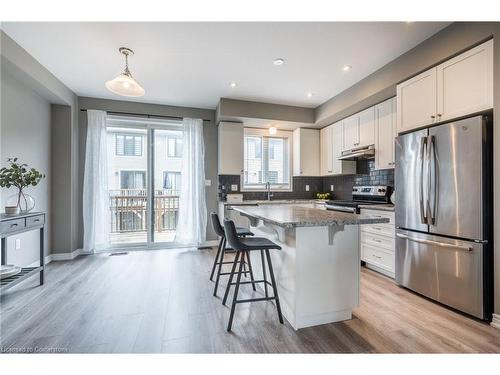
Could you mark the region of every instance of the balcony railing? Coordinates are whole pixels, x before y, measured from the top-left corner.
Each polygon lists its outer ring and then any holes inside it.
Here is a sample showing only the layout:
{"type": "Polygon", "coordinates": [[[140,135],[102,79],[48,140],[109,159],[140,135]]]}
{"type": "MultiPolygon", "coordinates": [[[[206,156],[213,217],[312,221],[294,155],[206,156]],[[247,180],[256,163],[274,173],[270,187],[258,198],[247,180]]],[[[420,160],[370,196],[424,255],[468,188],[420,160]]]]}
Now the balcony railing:
{"type": "MultiPolygon", "coordinates": [[[[147,191],[144,189],[120,189],[116,190],[109,190],[111,220],[111,233],[146,232],[147,224],[147,191]]],[[[163,189],[154,191],[153,209],[154,215],[154,231],[157,232],[171,231],[176,229],[179,205],[179,190],[163,189]]]]}

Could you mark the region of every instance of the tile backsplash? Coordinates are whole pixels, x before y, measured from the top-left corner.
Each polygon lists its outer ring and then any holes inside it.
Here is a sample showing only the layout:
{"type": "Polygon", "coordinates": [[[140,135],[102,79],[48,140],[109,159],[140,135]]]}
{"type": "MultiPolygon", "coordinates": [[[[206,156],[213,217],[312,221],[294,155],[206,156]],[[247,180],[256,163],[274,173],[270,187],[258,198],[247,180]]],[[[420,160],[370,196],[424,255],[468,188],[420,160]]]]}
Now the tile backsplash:
{"type": "MultiPolygon", "coordinates": [[[[362,160],[357,162],[357,175],[330,176],[326,177],[309,177],[305,176],[293,177],[293,192],[273,192],[273,199],[314,199],[317,192],[329,192],[332,184],[334,187],[333,198],[338,199],[352,199],[352,187],[355,185],[383,185],[394,186],[394,169],[380,170],[374,170],[374,160],[362,160]],[[306,185],[309,185],[309,191],[306,191],[306,185]]],[[[243,193],[244,200],[261,200],[267,197],[265,192],[241,192],[240,175],[218,175],[218,184],[219,200],[225,200],[226,193],[243,193]],[[231,191],[231,185],[237,185],[237,191],[231,191]]]]}

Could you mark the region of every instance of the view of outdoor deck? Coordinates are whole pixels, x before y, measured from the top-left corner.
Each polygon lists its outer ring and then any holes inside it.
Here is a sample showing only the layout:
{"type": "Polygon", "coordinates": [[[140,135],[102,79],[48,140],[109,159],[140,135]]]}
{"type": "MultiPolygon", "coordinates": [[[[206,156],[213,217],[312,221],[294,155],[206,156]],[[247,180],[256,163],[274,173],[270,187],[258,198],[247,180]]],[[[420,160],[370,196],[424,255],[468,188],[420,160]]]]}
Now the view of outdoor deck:
{"type": "MultiPolygon", "coordinates": [[[[110,201],[109,205],[111,218],[110,223],[110,239],[113,244],[122,244],[139,243],[147,241],[147,193],[146,189],[117,189],[109,191],[109,195],[110,201]]],[[[154,215],[154,242],[170,242],[174,240],[179,206],[179,191],[168,189],[162,189],[160,190],[155,190],[153,209],[154,215]]]]}

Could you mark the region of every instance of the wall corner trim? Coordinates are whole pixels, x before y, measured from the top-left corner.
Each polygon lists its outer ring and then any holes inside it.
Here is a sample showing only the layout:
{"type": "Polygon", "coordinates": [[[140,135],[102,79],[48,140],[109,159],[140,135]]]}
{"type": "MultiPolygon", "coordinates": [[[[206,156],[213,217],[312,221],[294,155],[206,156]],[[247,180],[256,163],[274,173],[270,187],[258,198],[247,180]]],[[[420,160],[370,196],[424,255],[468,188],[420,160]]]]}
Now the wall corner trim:
{"type": "Polygon", "coordinates": [[[493,314],[492,320],[493,321],[489,324],[493,327],[497,329],[500,329],[500,315],[498,314],[493,314]]]}

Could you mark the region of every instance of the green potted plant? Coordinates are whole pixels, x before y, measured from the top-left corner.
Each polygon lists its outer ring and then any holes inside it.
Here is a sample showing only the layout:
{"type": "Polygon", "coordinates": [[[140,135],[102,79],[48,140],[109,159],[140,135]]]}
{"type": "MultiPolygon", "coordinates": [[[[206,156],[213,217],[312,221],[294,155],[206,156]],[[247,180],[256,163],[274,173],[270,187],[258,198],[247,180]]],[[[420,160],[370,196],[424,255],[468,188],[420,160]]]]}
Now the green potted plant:
{"type": "Polygon", "coordinates": [[[5,207],[5,213],[14,215],[19,213],[20,211],[27,212],[34,208],[34,199],[23,191],[30,186],[37,186],[42,179],[45,178],[45,175],[33,168],[29,168],[27,164],[18,163],[18,157],[6,159],[10,166],[0,168],[0,187],[6,188],[15,187],[17,190],[17,194],[9,198],[5,207]]]}

